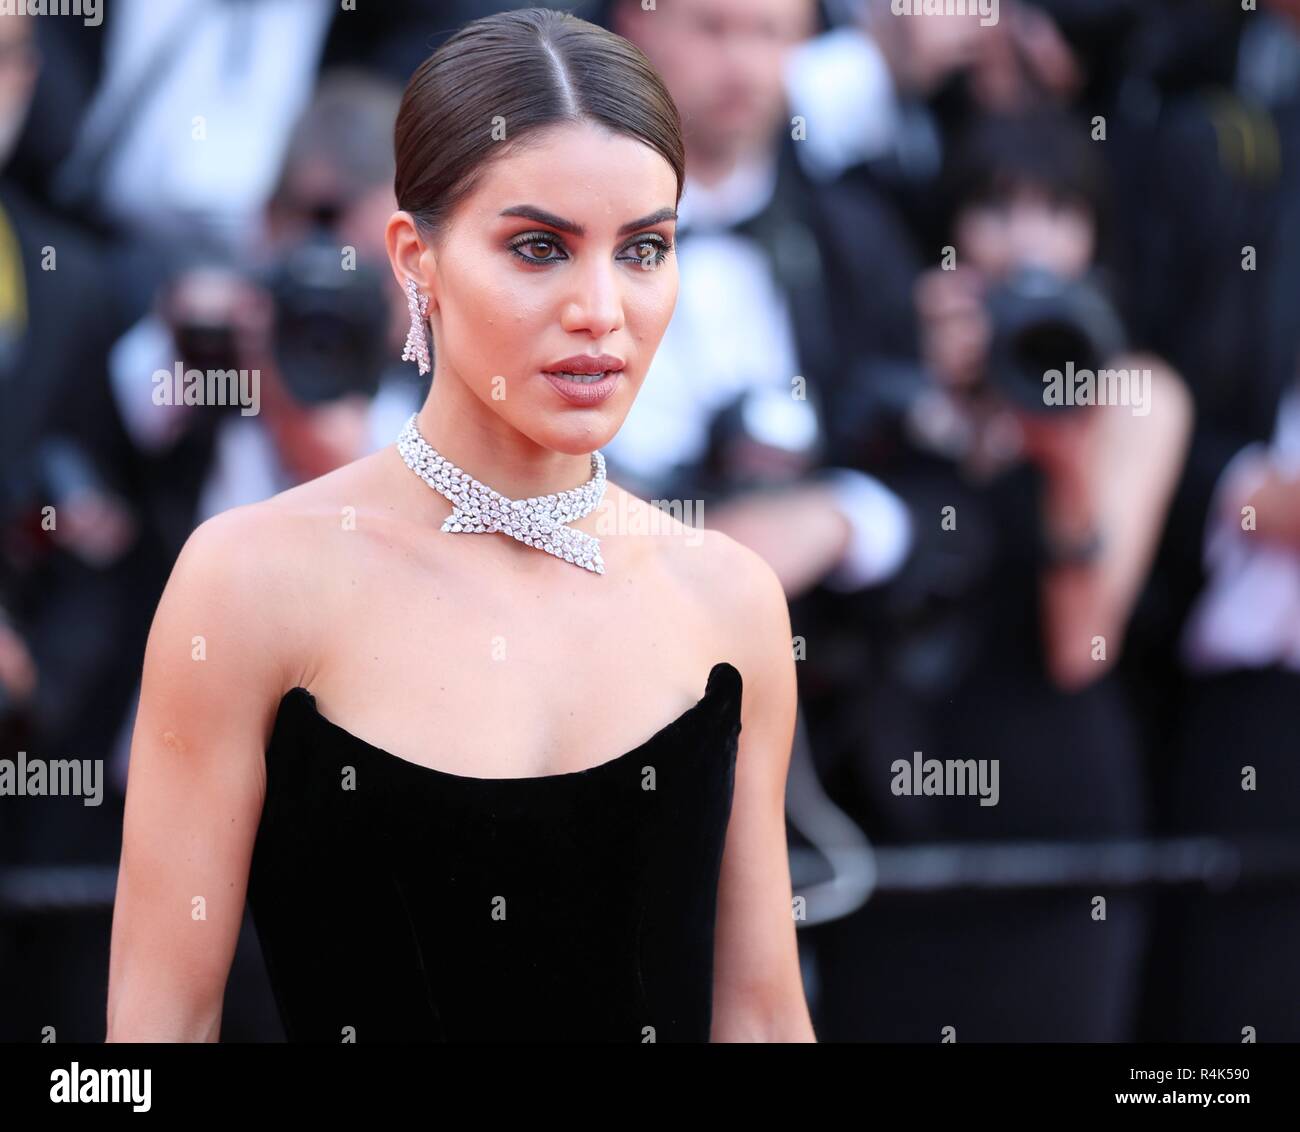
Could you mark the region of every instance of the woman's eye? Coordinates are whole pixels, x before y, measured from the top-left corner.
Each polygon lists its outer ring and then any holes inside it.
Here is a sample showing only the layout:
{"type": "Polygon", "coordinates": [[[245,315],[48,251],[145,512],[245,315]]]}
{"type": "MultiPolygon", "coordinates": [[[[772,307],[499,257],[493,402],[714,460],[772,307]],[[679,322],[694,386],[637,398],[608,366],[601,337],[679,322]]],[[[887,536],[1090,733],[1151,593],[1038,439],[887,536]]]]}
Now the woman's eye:
{"type": "Polygon", "coordinates": [[[659,237],[637,240],[628,246],[631,252],[631,259],[644,269],[648,270],[656,268],[664,262],[672,246],[659,237]]]}
{"type": "Polygon", "coordinates": [[[562,252],[559,242],[554,238],[536,234],[532,234],[513,241],[510,245],[511,250],[521,258],[530,262],[546,262],[567,258],[562,252]],[[525,247],[533,249],[536,254],[524,254],[520,249],[525,247]]]}
{"type": "MultiPolygon", "coordinates": [[[[569,257],[558,239],[543,233],[529,233],[510,241],[509,248],[515,255],[529,263],[545,263],[565,260],[569,257]],[[522,249],[530,249],[527,253],[522,249]]],[[[637,240],[626,246],[626,254],[618,256],[622,260],[634,262],[646,271],[661,266],[673,246],[661,237],[656,236],[637,240]]]]}

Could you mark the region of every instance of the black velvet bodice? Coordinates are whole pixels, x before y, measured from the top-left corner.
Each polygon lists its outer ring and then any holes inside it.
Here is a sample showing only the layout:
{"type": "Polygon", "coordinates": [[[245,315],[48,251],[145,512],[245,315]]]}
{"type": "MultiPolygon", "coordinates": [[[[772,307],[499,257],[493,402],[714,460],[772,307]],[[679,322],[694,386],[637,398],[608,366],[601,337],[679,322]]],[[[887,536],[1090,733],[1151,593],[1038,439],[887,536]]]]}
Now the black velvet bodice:
{"type": "Polygon", "coordinates": [[[266,754],[266,796],[250,869],[248,898],[286,1035],[291,1042],[709,1041],[717,886],[731,806],[740,721],[742,677],[733,665],[720,661],[711,669],[703,698],[639,746],[609,761],[576,772],[527,778],[473,778],[424,767],[367,743],[321,715],[310,692],[296,687],[283,696],[266,754]]]}

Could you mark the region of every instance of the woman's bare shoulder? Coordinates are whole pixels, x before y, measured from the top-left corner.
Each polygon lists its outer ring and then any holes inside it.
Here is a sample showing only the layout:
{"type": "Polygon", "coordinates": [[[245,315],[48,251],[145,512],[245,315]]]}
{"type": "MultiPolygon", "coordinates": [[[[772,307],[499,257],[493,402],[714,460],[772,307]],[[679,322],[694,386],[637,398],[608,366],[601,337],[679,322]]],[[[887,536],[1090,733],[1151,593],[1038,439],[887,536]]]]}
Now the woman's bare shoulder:
{"type": "MultiPolygon", "coordinates": [[[[754,657],[766,654],[778,647],[782,656],[789,656],[790,626],[788,602],[778,575],[768,562],[751,548],[720,530],[706,528],[692,572],[702,590],[717,611],[725,633],[731,634],[738,655],[754,657]]],[[[691,548],[681,547],[683,554],[691,548]]]]}
{"type": "Polygon", "coordinates": [[[219,553],[231,552],[271,570],[285,564],[292,568],[303,556],[317,553],[321,536],[347,527],[350,515],[367,507],[374,493],[380,453],[374,453],[257,502],[234,507],[206,519],[191,535],[192,542],[219,553]]]}
{"type": "Polygon", "coordinates": [[[291,687],[312,649],[310,626],[319,622],[329,565],[343,544],[333,534],[349,526],[349,507],[364,507],[369,476],[365,458],[258,502],[234,507],[205,519],[191,532],[177,558],[159,608],[169,619],[184,624],[212,624],[226,640],[240,643],[242,653],[261,648],[274,669],[284,671],[291,687]]]}
{"type": "Polygon", "coordinates": [[[780,580],[771,566],[757,552],[720,530],[706,526],[702,500],[664,500],[646,501],[618,487],[615,504],[626,518],[626,531],[648,535],[646,542],[680,594],[690,595],[716,622],[722,646],[737,656],[764,654],[783,641],[782,655],[789,655],[789,607],[780,580]]]}
{"type": "Polygon", "coordinates": [[[330,498],[336,495],[321,482],[338,474],[332,471],[327,476],[293,487],[264,500],[234,507],[207,518],[195,528],[185,543],[177,564],[208,565],[260,576],[263,582],[270,583],[285,569],[292,571],[309,554],[322,520],[335,514],[330,498]]]}
{"type": "Polygon", "coordinates": [[[706,612],[711,626],[712,658],[729,662],[742,674],[745,763],[761,770],[757,778],[770,797],[783,798],[797,707],[796,640],[793,636],[788,599],[778,575],[770,564],[754,550],[717,528],[685,530],[663,543],[663,553],[706,612]]]}

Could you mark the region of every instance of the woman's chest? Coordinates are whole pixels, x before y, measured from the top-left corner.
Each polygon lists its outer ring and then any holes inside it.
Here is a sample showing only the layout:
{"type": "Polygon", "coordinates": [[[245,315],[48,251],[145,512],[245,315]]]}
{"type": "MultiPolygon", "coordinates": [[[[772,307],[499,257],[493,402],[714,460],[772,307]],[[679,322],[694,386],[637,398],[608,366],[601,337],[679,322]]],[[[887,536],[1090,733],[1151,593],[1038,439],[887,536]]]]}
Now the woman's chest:
{"type": "Polygon", "coordinates": [[[595,766],[641,743],[700,700],[712,665],[728,656],[715,624],[699,603],[648,572],[623,578],[590,574],[512,577],[487,565],[477,574],[431,579],[429,571],[388,568],[367,573],[361,563],[316,613],[315,653],[300,682],[317,697],[322,714],[368,742],[403,758],[455,774],[494,778],[562,774],[595,766]]]}

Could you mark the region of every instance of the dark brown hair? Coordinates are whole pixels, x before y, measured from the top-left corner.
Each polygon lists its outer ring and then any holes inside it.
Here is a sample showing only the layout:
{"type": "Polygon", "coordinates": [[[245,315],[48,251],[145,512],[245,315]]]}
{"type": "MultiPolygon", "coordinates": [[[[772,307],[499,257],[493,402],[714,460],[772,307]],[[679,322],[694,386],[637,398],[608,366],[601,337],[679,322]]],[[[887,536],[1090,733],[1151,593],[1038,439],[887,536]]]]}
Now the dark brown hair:
{"type": "Polygon", "coordinates": [[[644,54],[625,38],[570,14],[543,8],[530,8],[491,15],[466,24],[417,68],[404,92],[395,125],[395,194],[398,207],[411,213],[427,237],[435,236],[457,205],[473,191],[486,164],[540,129],[560,123],[590,121],[639,139],[658,151],[676,171],[679,202],[685,177],[685,157],[679,113],[660,77],[644,54]],[[494,137],[494,123],[505,126],[505,140],[494,137]]]}

